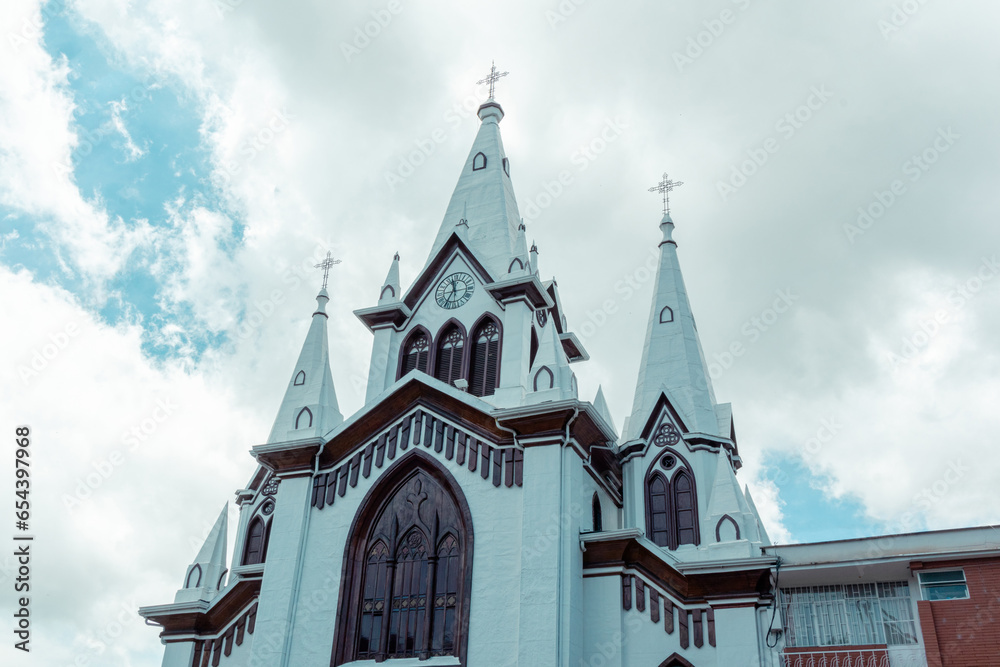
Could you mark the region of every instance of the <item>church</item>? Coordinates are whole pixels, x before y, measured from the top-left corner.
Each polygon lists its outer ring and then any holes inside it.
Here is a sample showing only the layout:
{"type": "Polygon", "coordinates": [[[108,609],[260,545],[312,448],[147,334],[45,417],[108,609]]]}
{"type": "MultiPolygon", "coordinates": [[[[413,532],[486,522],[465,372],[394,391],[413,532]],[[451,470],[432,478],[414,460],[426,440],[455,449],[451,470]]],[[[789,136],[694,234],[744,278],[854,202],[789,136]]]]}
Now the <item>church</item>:
{"type": "MultiPolygon", "coordinates": [[[[736,480],[741,461],[731,406],[716,400],[680,266],[672,218],[665,198],[655,280],[631,413],[619,431],[600,390],[592,397],[579,396],[575,367],[590,357],[564,314],[556,279],[544,275],[519,213],[499,126],[506,113],[493,96],[494,68],[489,99],[478,108],[480,126],[424,266],[410,286],[400,285],[399,256],[393,257],[384,284],[371,286],[372,306],[354,312],[374,338],[364,407],[346,418],[339,409],[329,350],[326,280],[267,441],[251,449],[257,467],[237,497],[239,515],[233,559],[227,559],[227,511],[223,511],[193,563],[181,572],[175,601],[139,610],[148,623],[160,626],[164,667],[334,667],[346,665],[650,667],[865,665],[1000,665],[1000,533],[993,527],[806,545],[772,546],[749,491],[736,480]],[[985,649],[969,654],[970,632],[985,649]]],[[[656,189],[665,195],[676,184],[666,178],[656,189]]]]}

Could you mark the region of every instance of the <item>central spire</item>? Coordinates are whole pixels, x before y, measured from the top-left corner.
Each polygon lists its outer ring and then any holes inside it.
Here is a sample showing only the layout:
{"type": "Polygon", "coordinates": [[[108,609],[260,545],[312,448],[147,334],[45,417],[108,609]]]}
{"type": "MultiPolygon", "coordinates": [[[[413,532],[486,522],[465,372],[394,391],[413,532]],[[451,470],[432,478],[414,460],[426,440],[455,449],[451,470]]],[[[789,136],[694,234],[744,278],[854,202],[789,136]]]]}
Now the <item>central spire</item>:
{"type": "Polygon", "coordinates": [[[499,78],[506,76],[507,72],[498,73],[494,65],[489,76],[478,83],[490,83],[490,97],[477,109],[481,124],[455,188],[427,262],[432,260],[456,231],[456,226],[463,222],[462,228],[467,230],[464,240],[491,274],[494,280],[507,273],[515,256],[520,216],[510,177],[510,164],[505,153],[498,125],[505,115],[500,104],[493,99],[494,85],[499,78]]]}
{"type": "Polygon", "coordinates": [[[677,256],[677,245],[672,236],[674,225],[670,213],[665,212],[660,224],[663,237],[659,245],[660,257],[651,309],[627,437],[638,438],[662,394],[679,413],[690,431],[714,434],[719,430],[715,409],[715,397],[677,256]]]}

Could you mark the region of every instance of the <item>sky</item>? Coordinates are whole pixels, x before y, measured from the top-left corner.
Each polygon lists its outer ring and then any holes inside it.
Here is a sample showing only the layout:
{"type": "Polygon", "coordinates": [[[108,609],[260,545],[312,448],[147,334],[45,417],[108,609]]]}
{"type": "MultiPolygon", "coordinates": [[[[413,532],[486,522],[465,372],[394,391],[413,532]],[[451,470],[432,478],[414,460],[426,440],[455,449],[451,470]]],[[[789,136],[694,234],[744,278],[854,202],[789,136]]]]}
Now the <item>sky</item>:
{"type": "MultiPolygon", "coordinates": [[[[743,470],[773,541],[787,543],[999,523],[1000,271],[1000,164],[998,6],[994,2],[725,0],[629,4],[574,0],[493,4],[481,2],[266,3],[259,0],[67,0],[7,0],[0,5],[0,428],[9,462],[17,425],[32,428],[33,655],[2,646],[2,664],[153,666],[163,654],[155,632],[134,613],[139,606],[169,602],[217,514],[255,471],[248,449],[266,439],[306,331],[321,277],[313,266],[329,252],[344,261],[331,273],[330,345],[339,403],[347,416],[362,406],[372,337],[351,311],[373,305],[396,250],[405,287],[423,266],[475,133],[490,63],[511,73],[496,85],[514,189],[545,278],[556,277],[569,323],[592,357],[575,368],[584,400],[603,388],[617,425],[629,414],[651,295],[650,259],[659,240],[660,196],[647,192],[665,171],[685,184],[670,195],[679,255],[717,397],[733,406],[743,470]]],[[[11,619],[13,558],[0,555],[0,617],[11,619]]]]}

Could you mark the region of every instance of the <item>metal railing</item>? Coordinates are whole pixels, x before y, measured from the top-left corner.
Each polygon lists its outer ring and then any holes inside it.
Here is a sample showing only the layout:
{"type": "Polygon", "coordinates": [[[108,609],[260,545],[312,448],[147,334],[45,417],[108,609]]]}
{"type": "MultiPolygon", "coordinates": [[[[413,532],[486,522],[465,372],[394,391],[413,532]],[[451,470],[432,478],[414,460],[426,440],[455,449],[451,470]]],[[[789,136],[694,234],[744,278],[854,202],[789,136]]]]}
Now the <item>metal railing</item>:
{"type": "Polygon", "coordinates": [[[868,648],[864,649],[847,647],[829,647],[811,651],[798,651],[794,649],[786,649],[780,656],[780,667],[926,667],[927,663],[922,651],[912,651],[898,655],[894,651],[891,659],[887,648],[868,648]]]}

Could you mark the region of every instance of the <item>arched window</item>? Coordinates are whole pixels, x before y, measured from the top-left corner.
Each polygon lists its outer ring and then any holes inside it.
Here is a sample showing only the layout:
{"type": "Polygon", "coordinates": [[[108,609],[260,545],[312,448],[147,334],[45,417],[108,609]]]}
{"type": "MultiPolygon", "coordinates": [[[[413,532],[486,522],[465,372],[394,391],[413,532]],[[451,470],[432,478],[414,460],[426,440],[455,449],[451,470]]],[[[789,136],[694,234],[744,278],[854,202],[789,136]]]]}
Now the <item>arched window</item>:
{"type": "Polygon", "coordinates": [[[252,520],[247,531],[246,540],[244,551],[243,565],[252,565],[264,562],[266,553],[266,528],[263,520],[258,516],[252,520]]]}
{"type": "Polygon", "coordinates": [[[294,386],[304,385],[305,383],[306,375],[304,371],[300,370],[296,375],[294,381],[294,386]]]}
{"type": "Polygon", "coordinates": [[[201,584],[202,570],[200,564],[195,564],[190,570],[185,584],[185,588],[198,588],[201,584]]]}
{"type": "Polygon", "coordinates": [[[554,373],[546,366],[542,366],[536,373],[534,377],[533,386],[534,391],[538,391],[550,389],[554,387],[554,373]]]}
{"type": "Polygon", "coordinates": [[[484,169],[486,167],[487,159],[485,155],[481,151],[474,156],[473,163],[473,171],[484,169]]]}
{"type": "Polygon", "coordinates": [[[428,600],[427,590],[429,581],[427,541],[420,528],[413,528],[402,541],[397,549],[392,589],[387,650],[388,657],[416,657],[425,652],[424,635],[426,627],[428,600]]]}
{"type": "Polygon", "coordinates": [[[459,578],[461,573],[459,543],[453,535],[447,535],[437,548],[437,572],[434,595],[434,616],[432,623],[434,634],[432,641],[432,655],[448,655],[454,652],[456,619],[460,582],[459,578]]]}
{"type": "Polygon", "coordinates": [[[673,491],[673,504],[676,523],[677,537],[676,544],[696,544],[696,509],[694,503],[694,486],[690,474],[685,470],[681,470],[676,474],[672,483],[673,491]]]}
{"type": "Polygon", "coordinates": [[[386,590],[388,567],[388,550],[382,540],[377,540],[368,552],[362,597],[361,620],[359,631],[357,656],[361,658],[372,656],[376,650],[381,636],[386,605],[386,590]]]}
{"type": "Polygon", "coordinates": [[[697,545],[700,541],[695,483],[689,468],[679,454],[666,450],[654,461],[646,478],[647,537],[657,545],[669,549],[676,549],[679,545],[688,544],[697,545]]]}
{"type": "Polygon", "coordinates": [[[474,346],[469,380],[470,384],[469,392],[476,396],[486,396],[494,394],[499,378],[500,344],[500,329],[496,322],[487,318],[476,330],[473,336],[474,346]]]}
{"type": "Polygon", "coordinates": [[[457,484],[446,470],[421,451],[412,451],[397,461],[368,493],[355,519],[345,558],[348,563],[340,600],[333,666],[364,659],[380,661],[393,658],[428,658],[434,656],[457,656],[465,665],[472,558],[471,516],[457,484]]]}
{"type": "Polygon", "coordinates": [[[603,529],[602,509],[599,496],[597,492],[595,492],[592,499],[593,532],[601,532],[603,529]]]}
{"type": "Polygon", "coordinates": [[[446,384],[453,385],[454,381],[462,378],[463,370],[463,358],[465,337],[456,325],[444,330],[439,337],[436,359],[435,377],[446,384]]]}
{"type": "Polygon", "coordinates": [[[539,340],[534,325],[531,330],[530,345],[530,350],[529,369],[533,367],[534,363],[539,347],[539,340]]]}
{"type": "Polygon", "coordinates": [[[668,504],[667,483],[663,475],[657,472],[650,479],[647,484],[647,527],[648,537],[658,546],[670,548],[669,536],[670,528],[668,504]]]}
{"type": "Polygon", "coordinates": [[[674,321],[674,317],[673,310],[668,306],[666,306],[661,310],[659,319],[660,323],[668,323],[674,321]]]}
{"type": "Polygon", "coordinates": [[[404,345],[404,351],[400,373],[400,378],[415,369],[425,373],[428,371],[430,346],[428,335],[423,331],[419,330],[413,333],[404,345]]]}
{"type": "Polygon", "coordinates": [[[313,423],[313,416],[311,411],[308,407],[304,407],[300,412],[296,418],[295,425],[295,429],[304,428],[311,428],[313,423]]]}
{"type": "Polygon", "coordinates": [[[502,162],[503,166],[504,173],[509,177],[510,174],[509,169],[509,162],[508,158],[504,157],[502,162]]]}

